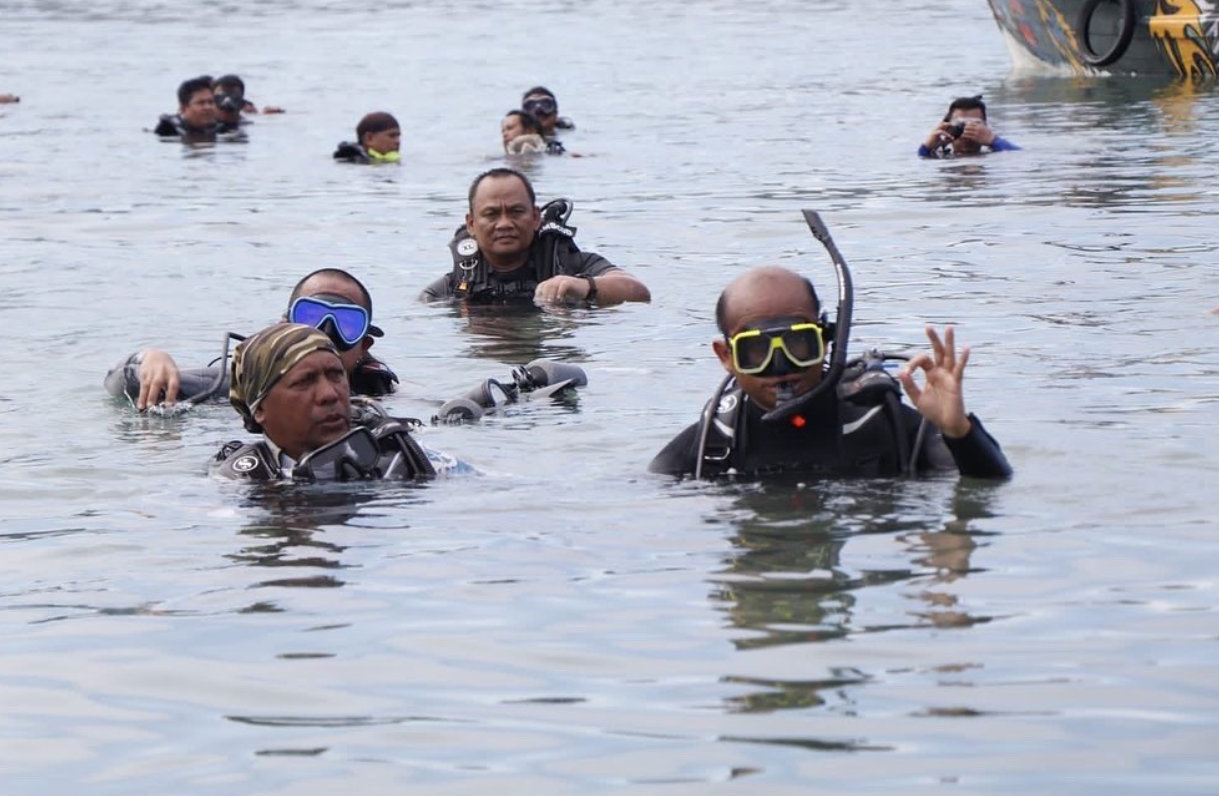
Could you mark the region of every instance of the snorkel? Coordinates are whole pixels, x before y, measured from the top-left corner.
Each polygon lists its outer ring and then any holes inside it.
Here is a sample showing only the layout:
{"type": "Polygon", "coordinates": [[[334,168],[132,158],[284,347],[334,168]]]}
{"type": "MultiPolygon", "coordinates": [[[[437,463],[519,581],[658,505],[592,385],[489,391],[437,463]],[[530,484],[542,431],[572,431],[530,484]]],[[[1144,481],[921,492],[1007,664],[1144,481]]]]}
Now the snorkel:
{"type": "Polygon", "coordinates": [[[784,419],[807,408],[823,393],[835,388],[845,368],[853,305],[853,285],[849,269],[820,216],[816,211],[805,209],[802,213],[812,234],[827,250],[835,267],[838,286],[838,301],[829,367],[816,387],[803,394],[781,401],[761,418],[765,422],[784,419]]]}
{"type": "MultiPolygon", "coordinates": [[[[786,390],[779,392],[779,403],[762,417],[763,421],[781,420],[802,411],[826,391],[835,388],[845,368],[853,304],[853,287],[849,269],[817,211],[805,209],[802,213],[812,234],[827,250],[835,267],[838,286],[838,301],[833,340],[826,343],[833,347],[828,368],[817,385],[806,393],[789,397],[784,401],[786,390]]],[[[735,431],[723,426],[716,416],[720,409],[721,401],[735,377],[729,373],[722,381],[704,410],[696,449],[694,479],[702,479],[707,456],[707,449],[712,425],[719,425],[721,434],[730,435],[735,431]]],[[[787,356],[776,354],[775,358],[780,368],[785,367],[781,361],[787,356]]]]}

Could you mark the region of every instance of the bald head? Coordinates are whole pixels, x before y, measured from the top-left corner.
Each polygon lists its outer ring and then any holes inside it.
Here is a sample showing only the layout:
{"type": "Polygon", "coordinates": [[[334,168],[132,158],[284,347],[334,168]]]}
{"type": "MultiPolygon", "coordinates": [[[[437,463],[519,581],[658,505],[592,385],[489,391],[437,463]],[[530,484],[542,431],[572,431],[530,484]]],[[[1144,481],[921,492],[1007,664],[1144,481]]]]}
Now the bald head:
{"type": "Polygon", "coordinates": [[[719,330],[726,336],[733,334],[743,325],[759,318],[790,316],[803,316],[815,322],[820,310],[819,300],[811,281],[788,269],[776,266],[762,266],[751,269],[732,281],[720,295],[716,308],[716,320],[719,330]]]}

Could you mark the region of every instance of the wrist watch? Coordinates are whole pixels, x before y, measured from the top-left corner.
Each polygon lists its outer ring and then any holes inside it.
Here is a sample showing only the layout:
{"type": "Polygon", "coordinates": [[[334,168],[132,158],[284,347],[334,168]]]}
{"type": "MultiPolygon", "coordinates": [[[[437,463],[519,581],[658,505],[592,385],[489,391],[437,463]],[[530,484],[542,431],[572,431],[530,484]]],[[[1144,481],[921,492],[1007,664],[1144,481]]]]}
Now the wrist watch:
{"type": "Polygon", "coordinates": [[[594,277],[587,275],[583,277],[588,283],[588,291],[585,297],[586,301],[591,302],[595,301],[597,296],[598,290],[594,277]]]}

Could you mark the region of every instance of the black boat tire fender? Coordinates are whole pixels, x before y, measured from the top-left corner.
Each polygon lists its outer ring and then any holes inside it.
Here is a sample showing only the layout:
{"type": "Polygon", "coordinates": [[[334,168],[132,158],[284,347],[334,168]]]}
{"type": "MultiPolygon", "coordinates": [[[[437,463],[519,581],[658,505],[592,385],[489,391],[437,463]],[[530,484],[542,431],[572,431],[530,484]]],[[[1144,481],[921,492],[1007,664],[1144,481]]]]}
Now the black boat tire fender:
{"type": "Polygon", "coordinates": [[[1136,25],[1136,12],[1134,0],[1087,0],[1080,12],[1077,28],[1082,60],[1093,67],[1104,67],[1112,64],[1124,55],[1132,40],[1136,25]],[[1110,49],[1103,53],[1098,53],[1093,50],[1090,39],[1090,27],[1094,14],[1102,2],[1117,2],[1120,7],[1121,22],[1116,41],[1110,49]]]}

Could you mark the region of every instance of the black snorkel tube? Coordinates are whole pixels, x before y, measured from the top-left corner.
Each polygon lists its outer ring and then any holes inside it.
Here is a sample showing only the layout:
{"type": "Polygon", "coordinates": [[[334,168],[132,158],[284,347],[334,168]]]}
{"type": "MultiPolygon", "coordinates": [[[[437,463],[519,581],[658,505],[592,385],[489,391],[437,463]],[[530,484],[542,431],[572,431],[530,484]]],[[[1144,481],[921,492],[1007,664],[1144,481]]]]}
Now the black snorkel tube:
{"type": "Polygon", "coordinates": [[[817,211],[805,209],[801,211],[812,234],[827,249],[835,268],[838,287],[838,302],[834,326],[835,332],[829,367],[816,387],[808,392],[781,403],[761,417],[764,422],[784,419],[807,408],[815,399],[826,391],[835,388],[846,364],[853,306],[853,285],[849,268],[817,211]]]}

